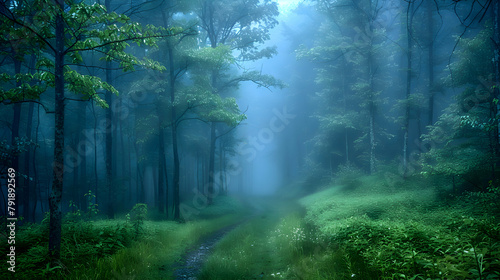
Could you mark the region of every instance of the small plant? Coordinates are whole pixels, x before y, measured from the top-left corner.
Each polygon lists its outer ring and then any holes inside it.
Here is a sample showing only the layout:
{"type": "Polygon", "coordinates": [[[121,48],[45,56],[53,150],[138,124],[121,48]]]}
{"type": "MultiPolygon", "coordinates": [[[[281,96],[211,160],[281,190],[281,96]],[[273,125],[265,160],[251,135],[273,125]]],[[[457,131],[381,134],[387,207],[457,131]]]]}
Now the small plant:
{"type": "Polygon", "coordinates": [[[147,204],[141,203],[137,203],[132,209],[126,216],[127,221],[131,222],[133,227],[135,231],[136,239],[142,231],[143,224],[145,219],[146,219],[147,213],[147,204]]]}
{"type": "Polygon", "coordinates": [[[81,211],[73,200],[70,200],[69,205],[70,210],[66,215],[66,217],[67,221],[74,222],[76,222],[80,220],[82,215],[81,211]]]}
{"type": "Polygon", "coordinates": [[[92,192],[90,189],[84,196],[87,198],[88,205],[86,214],[88,219],[90,219],[94,217],[98,214],[99,210],[98,209],[98,204],[94,202],[96,198],[96,197],[92,192]]]}

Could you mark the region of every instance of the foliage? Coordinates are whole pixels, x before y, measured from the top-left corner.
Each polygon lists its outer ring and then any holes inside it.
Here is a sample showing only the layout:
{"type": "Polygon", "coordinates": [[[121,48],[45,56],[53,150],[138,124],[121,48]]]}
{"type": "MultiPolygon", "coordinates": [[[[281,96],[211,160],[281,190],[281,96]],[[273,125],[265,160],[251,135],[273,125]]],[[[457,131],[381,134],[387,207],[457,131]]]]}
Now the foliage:
{"type": "MultiPolygon", "coordinates": [[[[500,279],[498,260],[500,253],[500,246],[498,215],[491,213],[490,208],[498,209],[493,197],[499,197],[494,186],[486,196],[475,194],[457,199],[451,207],[436,201],[433,189],[400,191],[396,193],[384,191],[385,185],[381,179],[371,178],[372,189],[345,193],[337,186],[312,195],[301,200],[307,211],[306,222],[317,228],[317,233],[328,242],[320,248],[315,257],[318,265],[306,269],[307,275],[313,274],[322,275],[317,279],[343,279],[347,275],[355,279],[500,279]],[[327,264],[323,260],[328,257],[337,260],[338,269],[332,271],[326,268],[327,264]],[[373,189],[373,183],[380,186],[373,189]]],[[[409,183],[415,186],[420,185],[420,179],[413,177],[409,183]]],[[[363,179],[365,188],[367,180],[363,179]]]]}
{"type": "MultiPolygon", "coordinates": [[[[98,225],[94,223],[83,221],[71,221],[63,223],[63,227],[61,264],[56,266],[51,266],[49,257],[48,246],[48,234],[49,230],[48,219],[48,214],[41,224],[27,224],[20,227],[16,228],[16,264],[19,268],[16,272],[16,279],[44,279],[48,278],[55,279],[66,278],[67,273],[80,269],[87,268],[89,264],[93,263],[99,258],[108,257],[114,254],[119,250],[132,244],[133,230],[124,223],[113,221],[107,221],[98,225]]],[[[9,271],[5,270],[0,273],[1,277],[6,277],[9,271]]],[[[8,244],[5,241],[2,247],[6,250],[8,244]]]]}
{"type": "MultiPolygon", "coordinates": [[[[83,95],[83,99],[92,99],[102,106],[107,107],[106,103],[99,95],[99,91],[103,90],[118,93],[114,87],[102,81],[99,77],[91,75],[83,75],[75,70],[71,65],[78,65],[83,63],[82,53],[88,51],[98,51],[103,54],[102,60],[118,62],[124,71],[133,71],[135,66],[160,70],[166,69],[156,62],[148,59],[139,59],[125,51],[131,44],[155,46],[157,38],[171,36],[182,31],[174,28],[167,30],[149,25],[145,27],[135,22],[131,21],[129,17],[112,12],[107,12],[104,6],[96,3],[90,5],[85,2],[66,1],[68,8],[61,14],[66,25],[64,54],[66,58],[64,70],[64,78],[67,84],[67,89],[73,93],[83,95]]],[[[51,39],[55,36],[52,26],[59,11],[56,6],[43,0],[32,1],[29,5],[23,5],[11,10],[3,9],[1,26],[8,30],[5,39],[11,42],[18,42],[19,48],[23,50],[22,55],[37,54],[37,60],[34,73],[28,73],[12,75],[8,73],[3,73],[1,79],[2,83],[10,83],[9,88],[0,90],[0,101],[10,100],[12,102],[34,99],[38,99],[48,86],[54,87],[55,80],[54,69],[55,63],[50,52],[55,49],[51,39]],[[11,29],[12,24],[17,27],[11,29]]]]}
{"type": "MultiPolygon", "coordinates": [[[[229,211],[236,214],[229,214],[222,217],[216,217],[212,219],[191,221],[187,223],[179,223],[172,221],[144,221],[141,236],[128,246],[107,257],[96,259],[87,265],[74,270],[65,279],[172,279],[174,266],[182,257],[187,249],[191,247],[198,242],[202,238],[241,219],[238,210],[234,211],[229,211]]],[[[135,237],[135,231],[133,227],[129,227],[131,238],[135,237]]],[[[96,227],[104,226],[107,222],[104,221],[96,223],[96,227]]]]}
{"type": "Polygon", "coordinates": [[[220,44],[226,44],[233,50],[238,50],[239,54],[238,59],[244,61],[251,61],[270,57],[276,53],[275,47],[268,47],[260,48],[261,45],[270,38],[270,30],[279,23],[275,18],[278,14],[278,7],[276,2],[268,0],[263,1],[255,0],[230,0],[212,0],[208,1],[204,0],[200,4],[197,12],[200,19],[200,26],[206,33],[206,37],[213,48],[220,44]]]}
{"type": "Polygon", "coordinates": [[[135,230],[135,233],[136,239],[142,231],[143,229],[143,225],[147,215],[147,205],[143,203],[137,203],[132,209],[126,216],[127,222],[131,222],[132,224],[133,229],[135,230]]]}
{"type": "Polygon", "coordinates": [[[84,195],[87,199],[87,217],[89,220],[97,215],[99,211],[98,209],[98,205],[99,204],[95,203],[96,198],[95,194],[92,193],[90,189],[89,192],[84,195]]]}

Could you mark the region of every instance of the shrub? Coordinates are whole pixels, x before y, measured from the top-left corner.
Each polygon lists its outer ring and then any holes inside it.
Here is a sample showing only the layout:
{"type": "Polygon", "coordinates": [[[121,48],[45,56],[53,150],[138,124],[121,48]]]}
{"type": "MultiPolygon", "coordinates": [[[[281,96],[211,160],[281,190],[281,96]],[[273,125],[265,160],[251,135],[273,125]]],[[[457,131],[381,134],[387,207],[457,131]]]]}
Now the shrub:
{"type": "Polygon", "coordinates": [[[135,231],[135,239],[139,236],[143,229],[144,220],[146,219],[147,213],[147,205],[142,203],[139,203],[134,206],[130,212],[126,215],[127,221],[132,223],[132,226],[135,231]]]}

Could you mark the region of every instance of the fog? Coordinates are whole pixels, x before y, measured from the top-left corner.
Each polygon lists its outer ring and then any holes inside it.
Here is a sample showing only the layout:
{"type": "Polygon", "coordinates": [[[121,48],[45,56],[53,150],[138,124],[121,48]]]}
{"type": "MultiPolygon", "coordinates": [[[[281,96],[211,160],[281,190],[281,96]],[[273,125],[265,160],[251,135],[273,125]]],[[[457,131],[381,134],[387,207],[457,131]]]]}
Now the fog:
{"type": "MultiPolygon", "coordinates": [[[[5,125],[2,131],[5,154],[4,169],[10,165],[28,168],[21,176],[31,177],[38,188],[36,197],[22,198],[40,207],[31,214],[38,220],[49,204],[40,197],[49,196],[53,184],[82,185],[71,192],[63,187],[63,206],[73,199],[82,207],[87,204],[81,196],[89,191],[103,194],[95,197],[104,208],[124,210],[134,204],[134,197],[163,212],[171,206],[179,216],[179,204],[201,193],[207,202],[211,201],[209,192],[254,195],[272,195],[292,184],[303,184],[302,191],[312,191],[346,168],[372,174],[390,166],[398,165],[395,177],[423,171],[422,146],[442,124],[432,127],[458,102],[469,102],[468,88],[485,86],[494,80],[486,68],[487,58],[467,56],[484,50],[481,34],[489,31],[494,17],[489,6],[454,2],[442,3],[383,1],[374,2],[340,1],[257,1],[247,6],[239,2],[226,6],[221,2],[151,2],[138,5],[109,1],[106,8],[128,16],[132,22],[162,26],[167,32],[144,29],[148,34],[159,33],[142,43],[132,38],[110,42],[115,53],[100,58],[96,46],[73,51],[79,43],[94,44],[79,37],[69,38],[66,59],[69,73],[80,73],[87,76],[66,76],[65,97],[59,102],[66,107],[63,113],[56,110],[54,79],[40,73],[46,70],[37,66],[37,55],[54,62],[54,42],[35,39],[44,37],[39,34],[16,42],[17,50],[25,57],[19,61],[5,53],[2,66],[5,76],[2,118],[5,125]],[[49,162],[54,166],[64,166],[63,176],[51,177],[49,162]],[[116,193],[127,201],[128,206],[106,201],[116,193]],[[16,72],[26,76],[24,81],[12,82],[16,72]],[[479,67],[479,71],[463,74],[466,67],[479,67]],[[56,122],[55,115],[66,117],[64,124],[56,122]],[[30,78],[37,80],[38,86],[30,85],[30,78]],[[26,92],[22,96],[15,93],[22,88],[26,92]],[[38,53],[30,46],[41,45],[38,53]]],[[[102,36],[125,36],[125,29],[114,35],[115,30],[102,30],[90,23],[86,26],[74,27],[96,42],[105,40],[102,36]]],[[[462,120],[480,123],[486,112],[476,112],[478,120],[461,111],[462,120]]],[[[5,20],[15,22],[16,14],[6,12],[18,8],[5,5],[5,20]]],[[[121,23],[130,33],[133,28],[121,23]]]]}
{"type": "MultiPolygon", "coordinates": [[[[34,279],[46,274],[63,278],[66,271],[60,260],[71,263],[70,274],[92,262],[83,254],[71,260],[68,248],[78,247],[76,231],[100,236],[87,254],[106,258],[136,243],[172,238],[177,245],[188,239],[189,247],[205,242],[212,259],[193,265],[204,279],[252,279],[261,278],[312,279],[380,279],[400,275],[404,279],[497,279],[498,247],[498,198],[500,146],[500,2],[491,0],[378,0],[204,0],[8,1],[0,1],[0,169],[1,187],[0,214],[6,223],[21,227],[22,253],[47,256],[31,266],[48,270],[22,273],[20,279],[34,279]],[[255,260],[238,260],[256,266],[241,275],[236,255],[234,267],[219,272],[226,253],[223,236],[232,231],[247,231],[243,242],[239,252],[257,250],[255,256],[267,255],[257,243],[275,244],[284,259],[274,256],[260,272],[255,260]],[[451,239],[469,240],[455,231],[466,217],[475,237],[456,248],[433,251],[425,246],[447,249],[451,239]],[[434,237],[428,229],[441,226],[435,222],[444,219],[445,213],[454,218],[434,237]],[[374,256],[377,241],[398,245],[374,256]],[[382,258],[393,250],[406,253],[398,258],[406,263],[382,258]],[[106,223],[116,223],[118,231],[108,233],[106,223]],[[32,244],[34,236],[43,236],[43,245],[32,244]],[[473,256],[458,252],[472,246],[473,256]],[[385,266],[397,262],[400,272],[385,266]],[[74,234],[75,244],[69,244],[67,234],[74,234]]],[[[138,279],[187,279],[180,268],[174,274],[172,259],[183,259],[189,268],[187,244],[170,256],[157,256],[168,264],[157,264],[155,272],[128,272],[138,279]]],[[[110,280],[110,269],[101,268],[110,280]]]]}

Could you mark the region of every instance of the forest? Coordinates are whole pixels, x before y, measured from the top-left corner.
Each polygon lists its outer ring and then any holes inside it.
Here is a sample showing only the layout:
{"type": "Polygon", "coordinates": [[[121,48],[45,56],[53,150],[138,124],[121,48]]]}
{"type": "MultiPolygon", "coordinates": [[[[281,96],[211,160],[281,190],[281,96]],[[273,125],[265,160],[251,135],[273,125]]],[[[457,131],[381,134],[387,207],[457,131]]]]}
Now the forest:
{"type": "Polygon", "coordinates": [[[500,1],[491,0],[0,0],[0,201],[2,264],[0,279],[362,279],[421,279],[500,279],[500,1]]]}

